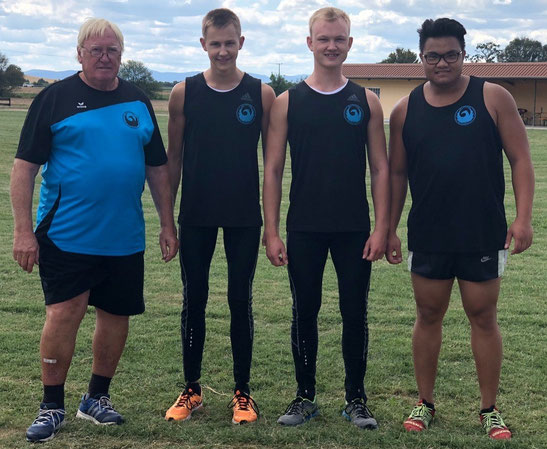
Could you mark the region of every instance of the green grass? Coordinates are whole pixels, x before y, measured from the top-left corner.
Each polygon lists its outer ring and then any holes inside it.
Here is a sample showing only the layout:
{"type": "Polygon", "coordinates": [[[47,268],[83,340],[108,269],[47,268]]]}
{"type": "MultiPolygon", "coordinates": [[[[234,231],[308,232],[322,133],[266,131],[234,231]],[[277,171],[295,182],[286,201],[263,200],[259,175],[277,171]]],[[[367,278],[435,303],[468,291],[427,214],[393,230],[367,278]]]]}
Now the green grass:
{"type": "MultiPolygon", "coordinates": [[[[547,211],[547,131],[529,130],[537,182],[534,216],[535,242],[529,252],[511,258],[503,280],[499,319],[505,343],[505,355],[498,403],[515,435],[508,444],[488,441],[478,423],[479,394],[469,340],[469,327],[456,290],[445,321],[444,343],[440,358],[436,399],[438,411],[436,422],[426,434],[406,434],[401,426],[418,394],[413,375],[410,338],[415,314],[409,275],[403,264],[393,267],[382,261],[374,264],[369,304],[370,342],[368,371],[366,381],[369,403],[381,426],[377,432],[361,431],[345,422],[340,415],[343,399],[343,365],[340,346],[341,330],[335,273],[329,261],[324,280],[324,299],[319,321],[320,337],[317,384],[321,416],[300,428],[281,428],[274,422],[294,395],[295,385],[289,336],[291,297],[285,268],[272,268],[261,248],[254,286],[255,341],[251,388],[263,415],[257,424],[237,428],[230,423],[229,402],[233,385],[229,330],[229,312],[226,299],[226,268],[220,236],[211,271],[203,377],[206,406],[188,423],[166,423],[162,416],[178,394],[182,380],[179,326],[180,321],[181,287],[178,263],[162,264],[157,243],[158,224],[148,190],[143,199],[147,222],[147,241],[145,287],[147,313],[132,319],[129,340],[111,389],[114,403],[127,419],[126,425],[103,428],[73,418],[81,395],[85,391],[90,373],[94,311],[90,309],[81,326],[72,366],[66,383],[68,424],[47,448],[161,448],[182,447],[223,448],[299,447],[334,448],[364,447],[373,448],[547,448],[545,428],[547,355],[545,348],[547,337],[544,300],[547,283],[545,275],[547,211]]],[[[41,396],[38,343],[45,314],[38,274],[24,274],[11,258],[12,223],[8,193],[9,175],[25,112],[0,111],[0,234],[0,448],[27,448],[23,433],[35,415],[41,396]]],[[[286,217],[288,186],[291,172],[286,170],[282,218],[286,217]]],[[[507,194],[508,219],[514,218],[513,198],[509,187],[507,194]]],[[[159,117],[162,134],[166,137],[166,117],[159,117]]]]}

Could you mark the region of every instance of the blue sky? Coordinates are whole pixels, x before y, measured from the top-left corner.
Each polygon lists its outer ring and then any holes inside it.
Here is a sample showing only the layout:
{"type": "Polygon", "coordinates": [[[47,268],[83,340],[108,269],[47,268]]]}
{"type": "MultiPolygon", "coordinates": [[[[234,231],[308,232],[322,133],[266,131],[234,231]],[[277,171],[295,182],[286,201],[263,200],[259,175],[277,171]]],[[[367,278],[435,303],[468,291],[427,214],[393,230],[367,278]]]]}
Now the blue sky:
{"type": "Polygon", "coordinates": [[[210,9],[221,7],[232,8],[240,17],[246,41],[238,59],[239,66],[247,72],[266,74],[280,70],[285,75],[308,74],[312,72],[312,58],[306,44],[308,18],[314,10],[329,5],[343,9],[351,16],[354,45],[346,61],[351,63],[379,62],[398,46],[418,52],[416,30],[426,18],[451,17],[461,21],[468,31],[466,38],[468,53],[473,53],[476,44],[492,40],[503,47],[515,37],[526,36],[547,44],[547,0],[336,0],[331,2],[320,0],[149,0],[0,0],[0,49],[9,59],[11,63],[19,65],[23,70],[37,69],[60,70],[79,69],[75,53],[78,28],[87,17],[104,17],[118,24],[125,36],[126,52],[122,58],[142,61],[152,70],[181,72],[207,69],[208,60],[199,43],[201,18],[210,9]]]}

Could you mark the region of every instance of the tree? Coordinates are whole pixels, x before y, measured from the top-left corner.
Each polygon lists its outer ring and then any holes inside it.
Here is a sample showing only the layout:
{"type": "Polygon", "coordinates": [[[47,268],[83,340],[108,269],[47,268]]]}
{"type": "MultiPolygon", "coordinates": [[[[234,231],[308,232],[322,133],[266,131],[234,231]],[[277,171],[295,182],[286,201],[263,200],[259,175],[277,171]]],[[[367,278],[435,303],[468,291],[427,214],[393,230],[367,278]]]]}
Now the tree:
{"type": "Polygon", "coordinates": [[[145,92],[148,97],[152,99],[157,98],[159,90],[161,89],[160,83],[155,80],[154,79],[150,70],[142,62],[138,61],[129,60],[122,64],[119,73],[120,78],[133,83],[145,92]]]}
{"type": "Polygon", "coordinates": [[[23,85],[25,81],[24,74],[19,66],[12,64],[10,64],[5,71],[4,74],[5,77],[9,86],[14,87],[19,87],[23,85]]]}
{"type": "Polygon", "coordinates": [[[419,61],[416,53],[415,53],[409,49],[398,48],[397,47],[395,51],[389,54],[387,58],[381,61],[381,63],[418,63],[419,61]]]}
{"type": "Polygon", "coordinates": [[[276,75],[272,73],[270,76],[270,82],[268,83],[273,89],[277,97],[282,93],[297,84],[296,83],[288,81],[284,76],[280,74],[276,75]]]}
{"type": "Polygon", "coordinates": [[[542,46],[541,42],[526,37],[514,38],[510,43],[509,43],[501,54],[499,60],[503,62],[542,62],[547,61],[547,52],[545,51],[547,46],[542,46]]]}
{"type": "Polygon", "coordinates": [[[39,87],[45,87],[49,85],[49,83],[42,78],[41,78],[33,84],[36,86],[39,87]]]}
{"type": "Polygon", "coordinates": [[[7,57],[4,54],[0,53],[0,96],[6,96],[10,95],[14,88],[21,87],[24,82],[24,75],[21,69],[16,65],[12,64],[8,65],[9,61],[7,57]]]}
{"type": "Polygon", "coordinates": [[[2,53],[0,51],[0,71],[4,71],[7,67],[8,63],[9,62],[7,57],[2,53]]]}
{"type": "Polygon", "coordinates": [[[468,58],[472,62],[485,62],[490,63],[500,59],[500,55],[504,52],[500,49],[500,45],[493,42],[487,42],[483,43],[476,44],[476,53],[468,58]]]}

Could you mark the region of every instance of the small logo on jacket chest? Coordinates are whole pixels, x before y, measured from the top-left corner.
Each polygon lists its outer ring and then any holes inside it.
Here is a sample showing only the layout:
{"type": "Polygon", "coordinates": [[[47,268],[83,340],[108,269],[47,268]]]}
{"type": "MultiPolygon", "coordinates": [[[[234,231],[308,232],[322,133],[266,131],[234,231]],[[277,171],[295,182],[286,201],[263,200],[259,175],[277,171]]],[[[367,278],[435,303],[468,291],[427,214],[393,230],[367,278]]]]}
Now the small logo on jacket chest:
{"type": "Polygon", "coordinates": [[[256,115],[256,111],[253,105],[248,103],[244,103],[239,106],[236,112],[236,116],[239,122],[245,125],[249,125],[253,123],[255,119],[256,115]]]}
{"type": "Polygon", "coordinates": [[[126,111],[123,115],[124,122],[130,127],[132,128],[136,128],[139,126],[139,122],[138,118],[136,114],[130,111],[126,111]]]}
{"type": "Polygon", "coordinates": [[[470,124],[475,120],[476,116],[476,111],[473,106],[467,105],[461,107],[456,111],[454,115],[454,119],[457,124],[462,126],[466,126],[470,124]]]}
{"type": "Polygon", "coordinates": [[[360,105],[354,104],[349,104],[344,110],[344,119],[351,125],[358,125],[362,122],[364,114],[363,110],[360,105]]]}

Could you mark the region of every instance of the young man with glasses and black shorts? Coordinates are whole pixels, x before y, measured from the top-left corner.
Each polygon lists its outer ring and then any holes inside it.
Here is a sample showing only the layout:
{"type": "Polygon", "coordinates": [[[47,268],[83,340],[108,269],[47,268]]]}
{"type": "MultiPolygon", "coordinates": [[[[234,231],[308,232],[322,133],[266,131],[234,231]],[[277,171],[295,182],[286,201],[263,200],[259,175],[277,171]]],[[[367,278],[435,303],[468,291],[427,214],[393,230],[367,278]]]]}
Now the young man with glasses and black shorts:
{"type": "Polygon", "coordinates": [[[391,114],[390,133],[391,217],[386,258],[391,263],[402,262],[401,243],[395,232],[405,203],[408,181],[412,195],[412,205],[408,219],[409,269],[411,273],[417,312],[413,336],[414,369],[418,387],[419,401],[403,425],[409,432],[426,430],[435,415],[433,392],[442,337],[442,324],[449,302],[454,279],[458,280],[463,306],[471,326],[471,344],[476,365],[481,397],[480,420],[489,438],[508,439],[512,436],[495,405],[502,359],[502,343],[496,317],[501,278],[510,244],[514,238],[513,255],[526,250],[532,243],[531,219],[534,178],[526,132],[512,96],[501,86],[462,74],[465,51],[465,28],[456,20],[442,18],[435,20],[426,20],[419,29],[421,58],[427,82],[413,90],[410,95],[400,100],[391,114]],[[518,216],[507,230],[504,206],[503,151],[509,160],[518,216]]]}

